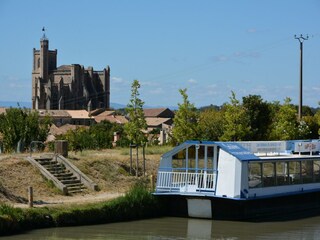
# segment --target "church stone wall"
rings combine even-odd
[[[56,109],[81,110],[79,109],[93,110],[100,108],[106,109],[110,108],[110,70],[109,66],[101,71],[94,71],[93,67],[89,67],[86,69],[81,65],[77,64],[57,66],[57,50],[49,50],[49,40],[46,38],[42,38],[40,42],[40,50],[33,49],[32,91],[32,109]]]

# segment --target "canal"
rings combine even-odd
[[[2,237],[3,239],[14,240],[34,240],[38,239],[47,240],[71,240],[78,239],[76,240],[88,239],[92,240],[111,239],[230,239],[234,240],[239,239],[320,239],[320,217],[315,217],[298,220],[278,222],[251,223],[245,222],[218,221],[182,218],[160,218],[156,219],[127,222],[99,225],[61,228],[55,228],[36,230],[19,235]]]

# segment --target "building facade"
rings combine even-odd
[[[85,68],[81,65],[77,64],[57,66],[57,50],[49,50],[49,41],[44,34],[40,41],[40,50],[33,49],[32,89],[32,109],[39,109],[77,110],[84,109],[89,111],[100,108],[106,109],[110,109],[110,68],[108,66],[101,71],[94,71],[92,67]]]

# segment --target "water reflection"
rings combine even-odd
[[[320,229],[320,217],[284,222],[252,223],[240,222],[202,220],[198,219],[176,218],[163,218],[147,220],[129,222],[89,226],[45,229],[32,231],[24,234],[6,237],[4,238],[10,240],[33,240],[38,239],[53,240],[62,239],[66,240],[83,239],[90,239],[94,240],[107,239],[199,239],[289,239],[319,239]]]

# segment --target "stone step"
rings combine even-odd
[[[54,174],[55,177],[60,180],[75,179],[76,179],[78,178],[71,173],[61,173],[59,174]]]
[[[85,189],[85,186],[81,185],[76,185],[72,186],[67,186],[68,192],[72,191],[81,190]]]
[[[67,187],[68,188],[80,187],[84,187],[83,183],[79,182],[77,183],[71,183],[65,184]]]
[[[44,166],[47,170],[51,172],[52,170],[52,172],[61,170],[66,171],[66,169],[64,165],[46,165],[48,166]]]
[[[81,183],[80,180],[76,179],[68,179],[66,180],[60,180],[60,182],[68,186],[70,184],[77,184]]]
[[[43,166],[48,165],[55,165],[56,163],[57,162],[51,161],[49,161],[45,160],[47,161],[38,160],[37,162]]]
[[[38,157],[40,158],[35,158],[36,161],[50,161],[54,158],[50,157]]]
[[[56,165],[58,162],[54,160],[46,161],[48,160],[44,161],[40,161],[40,160],[37,162],[44,166],[45,165]]]
[[[73,172],[72,174],[71,172],[67,170],[67,171],[62,172],[64,173],[54,173],[53,175],[58,178],[61,177],[71,176],[69,177],[73,176]]]
[[[69,180],[79,180],[77,177],[72,175],[73,176],[66,175],[68,176],[60,176],[59,175],[58,180],[62,181]]]
[[[71,187],[67,187],[68,191],[68,193],[76,193],[81,192],[86,189],[84,186],[75,186]]]
[[[56,175],[60,176],[59,175],[69,174],[69,172],[64,169],[59,169],[61,170],[52,170],[48,171],[53,175],[56,176]]]

